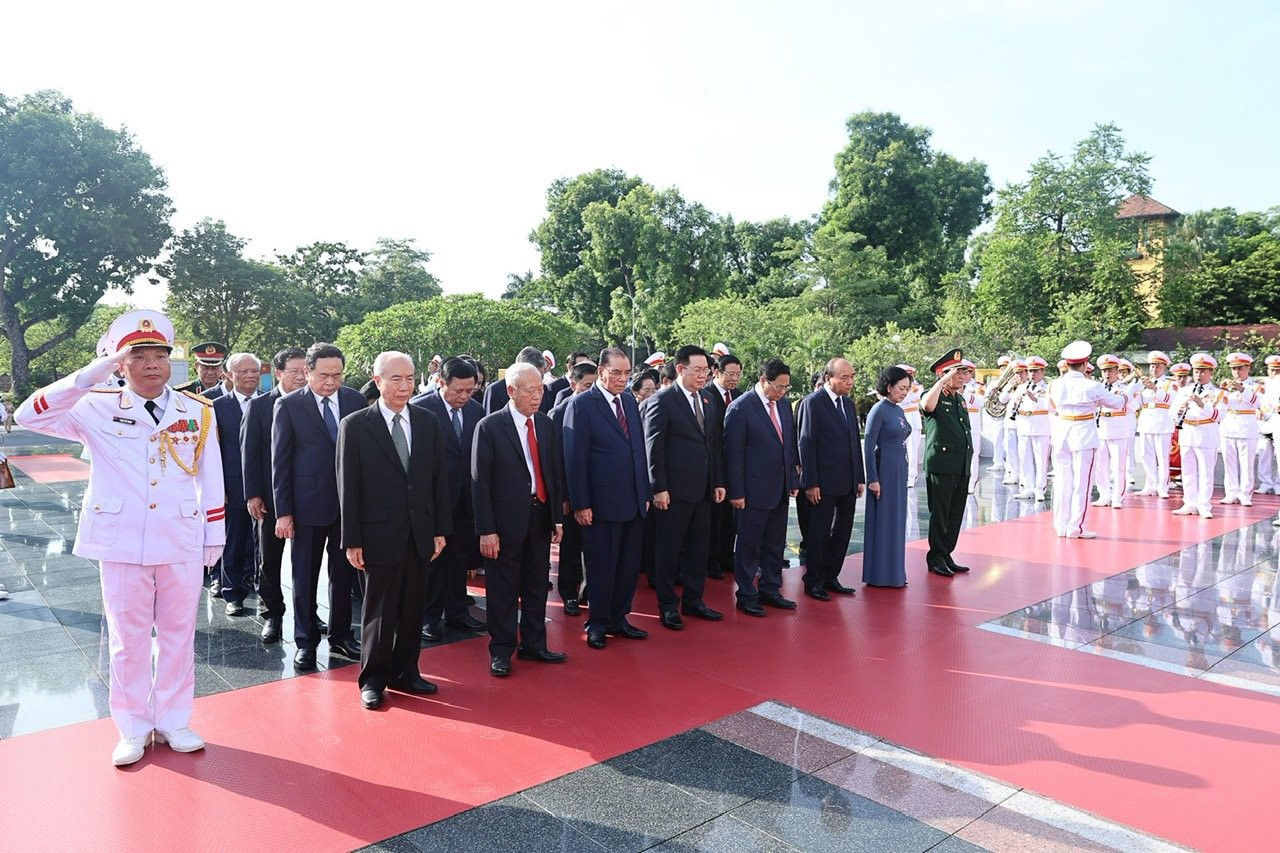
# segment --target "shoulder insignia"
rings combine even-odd
[[[189,398],[197,401],[206,406],[212,406],[214,401],[202,395],[191,392],[183,389],[180,393]]]
[[[90,393],[101,393],[120,394],[123,389],[118,387],[116,388],[92,388]]]

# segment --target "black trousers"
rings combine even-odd
[[[355,570],[346,559],[345,552],[340,546],[340,523],[336,521],[328,526],[296,525],[292,549],[292,576],[295,634],[295,640],[299,648],[317,648],[319,641],[319,633],[316,626],[318,585],[322,556],[328,554],[329,596],[329,635],[331,640],[344,640],[352,637],[352,586]]]
[[[258,596],[264,609],[260,612],[260,616],[282,618],[286,610],[281,581],[281,568],[285,541],[275,535],[276,516],[265,510],[263,519],[256,522],[258,545]]]
[[[927,565],[948,565],[952,563],[951,554],[955,549],[961,528],[967,497],[968,474],[956,475],[926,473],[927,502],[930,514],[928,529],[929,548],[926,560]]]
[[[735,556],[735,577],[738,587],[736,595],[739,604],[756,603],[761,593],[772,595],[780,594],[783,567],[785,563],[784,552],[789,498],[784,498],[777,507],[770,509],[747,508],[738,511],[738,525]],[[760,576],[758,588],[755,577],[758,570]]]
[[[626,616],[630,613],[640,566],[640,552],[643,540],[644,521],[639,514],[629,521],[595,521],[592,525],[582,528],[585,569],[591,604],[586,626],[588,630],[612,630],[627,622]]]
[[[455,510],[453,528],[455,532],[446,538],[446,547],[432,564],[428,575],[423,616],[423,623],[436,626],[443,620],[454,622],[468,615],[466,580],[477,544],[473,519],[469,513],[463,514],[464,510],[461,504]]]
[[[510,657],[519,645],[526,649],[537,651],[546,649],[545,619],[550,563],[551,514],[547,503],[531,504],[527,534],[522,542],[499,541],[499,556],[495,559],[485,558],[486,600],[490,638],[489,649],[491,656]]]
[[[564,519],[562,540],[558,548],[557,590],[561,600],[576,599],[580,597],[584,575],[583,568],[582,539],[581,529],[570,511]]]
[[[736,510],[725,500],[718,504],[711,504],[711,535],[708,568],[717,568],[725,572],[732,572],[734,564],[734,547],[736,532]]]
[[[656,512],[652,507],[642,523],[643,529],[643,538],[640,553],[640,565],[651,587],[656,587],[657,582],[656,575],[656,558],[657,524]]]
[[[242,503],[238,508],[228,505],[225,509],[225,545],[221,563],[221,597],[228,602],[243,603],[249,592],[254,569],[255,557],[253,520]]]
[[[694,502],[671,500],[667,510],[651,509],[651,515],[656,515],[655,554],[655,574],[659,611],[673,611],[677,608],[676,578],[681,576],[683,587],[682,601],[686,606],[695,606],[703,602],[709,541],[709,527],[712,502],[706,499]]]
[[[366,561],[364,598],[361,614],[362,638],[361,665],[358,681],[361,688],[383,689],[392,681],[416,679],[420,675],[418,665],[420,642],[422,603],[425,591],[429,560],[419,556],[411,536],[405,552],[396,563],[372,565]]]
[[[844,495],[833,495],[823,492],[818,505],[810,504],[802,490],[796,500],[802,500],[801,505],[808,505],[807,514],[808,528],[805,532],[806,546],[806,568],[804,583],[806,587],[821,586],[838,578],[850,541],[855,518],[857,496],[855,492]]]
[[[800,536],[799,549],[805,552],[806,561],[810,545],[808,539],[809,517],[809,510],[811,506],[805,494],[804,490],[800,490],[795,498],[797,524]]]

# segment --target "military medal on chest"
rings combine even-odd
[[[200,418],[179,418],[162,431],[160,442],[160,464],[163,471],[167,463],[171,460],[186,473],[195,476],[198,468],[198,461],[202,453],[209,431],[209,407],[201,407]]]

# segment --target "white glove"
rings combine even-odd
[[[128,348],[111,355],[97,358],[78,372],[76,385],[84,389],[106,381],[113,375],[116,369],[122,362],[128,353]]]
[[[204,546],[203,551],[203,566],[211,566],[216,565],[222,555],[224,548],[222,545],[216,545],[212,546]]]

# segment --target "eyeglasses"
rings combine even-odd
[[[685,372],[688,372],[697,375],[706,375],[709,371],[708,367],[687,365],[683,368]]]
[[[792,387],[791,384],[779,385],[773,382],[766,382],[767,385],[780,393],[784,394]]]

